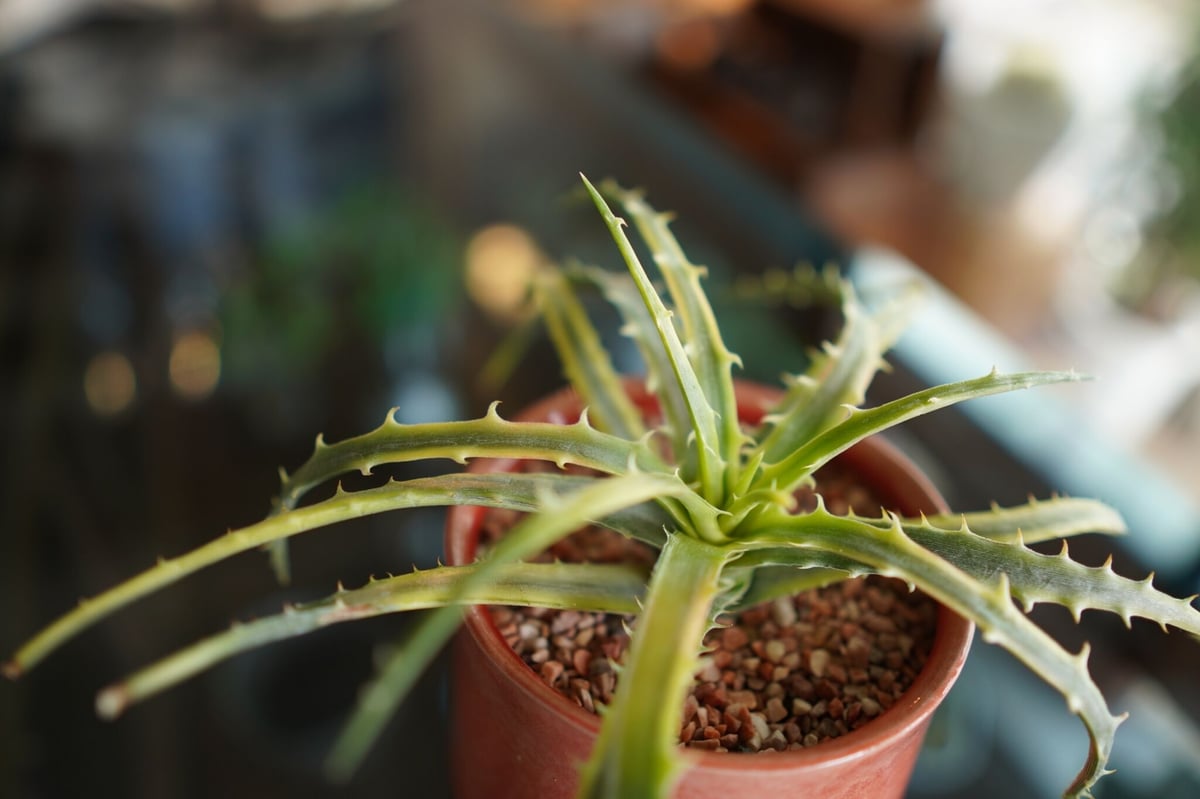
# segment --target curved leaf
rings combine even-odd
[[[831,290],[840,297],[843,322],[836,344],[829,344],[814,359],[812,365],[803,377],[796,378],[777,408],[768,417],[769,426],[758,448],[767,462],[777,462],[833,424],[844,414],[844,405],[857,405],[863,401],[866,390],[876,372],[887,365],[882,356],[892,345],[901,328],[897,321],[908,317],[912,303],[898,301],[886,304],[878,311],[870,312],[862,305],[850,281],[826,275],[825,281],[832,284]]]
[[[490,604],[582,609],[629,615],[638,611],[637,597],[644,591],[646,575],[631,566],[587,564],[537,563],[510,563],[498,568],[491,581],[468,592],[459,592],[457,583],[469,580],[478,565],[439,568],[371,581],[362,588],[340,591],[324,599],[285,608],[282,613],[241,624],[197,642],[141,670],[102,691],[96,700],[100,716],[111,720],[128,708],[233,656],[275,642],[301,636],[332,625],[394,613],[433,608],[448,604]]]
[[[704,635],[713,622],[713,604],[721,592],[722,567],[734,553],[685,536],[671,535],[656,564],[621,673],[616,695],[608,708],[596,744],[584,770],[579,795],[591,799],[658,799],[669,795],[671,785],[680,774],[682,754],[678,745],[678,726],[686,689],[691,685]]]
[[[591,419],[600,430],[630,440],[641,438],[645,432],[641,415],[629,398],[595,329],[567,280],[558,271],[548,271],[539,276],[535,286],[540,308],[568,380],[579,393]]]
[[[680,392],[661,391],[664,381],[671,380],[672,368],[669,353],[658,334],[653,318],[643,302],[636,286],[629,274],[617,274],[596,268],[576,267],[570,272],[596,285],[620,314],[624,323],[622,332],[633,340],[642,356],[647,370],[646,387],[658,397],[666,425],[666,432],[672,444],[672,451],[686,474],[695,474],[695,454],[689,450],[688,441],[690,426],[688,409]]]
[[[779,462],[766,465],[757,482],[782,490],[793,490],[821,466],[859,441],[909,420],[967,400],[1048,384],[1082,380],[1082,376],[1074,372],[1032,372],[1001,374],[994,371],[981,377],[933,387],[869,409],[848,408],[846,419],[807,442]]]
[[[694,476],[699,482],[701,495],[710,502],[720,503],[725,486],[723,451],[716,413],[694,369],[669,312],[655,290],[623,228],[625,222],[616,217],[595,187],[584,177],[585,186],[617,245],[636,284],[670,360],[672,380],[663,382],[659,393],[678,393],[687,407],[690,427],[695,439],[691,445],[695,450],[699,474]]]
[[[777,519],[775,530],[764,530],[757,541],[828,551],[863,564],[882,575],[901,579],[917,586],[938,601],[977,624],[985,641],[1003,646],[1066,697],[1069,710],[1081,718],[1091,742],[1086,763],[1065,795],[1073,796],[1085,795],[1104,772],[1117,727],[1125,717],[1114,717],[1087,670],[1088,646],[1075,656],[1068,653],[1056,641],[1026,617],[1015,605],[1004,572],[991,581],[980,581],[919,545],[907,535],[896,517],[886,530],[856,519],[835,516],[821,508],[810,514]]]
[[[1010,594],[1028,610],[1038,603],[1046,602],[1066,607],[1078,621],[1084,610],[1102,610],[1118,615],[1128,626],[1133,617],[1152,619],[1165,628],[1168,624],[1200,637],[1200,611],[1191,605],[1195,598],[1178,599],[1153,588],[1152,575],[1142,580],[1132,580],[1116,574],[1111,568],[1111,558],[1101,567],[1090,567],[1071,561],[1066,541],[1057,555],[1041,554],[1018,544],[1011,545],[995,542],[966,530],[945,531],[930,527],[904,525],[905,533],[916,543],[985,583],[995,582],[1003,575],[1009,584]]]
[[[718,450],[726,472],[726,491],[737,478],[742,437],[732,375],[732,366],[741,364],[740,359],[726,347],[712,309],[700,283],[705,270],[689,261],[670,228],[670,215],[657,212],[646,203],[639,192],[624,190],[611,181],[604,183],[605,191],[614,195],[631,218],[653,255],[654,260],[664,278],[682,329],[682,339],[687,343],[685,350],[705,397],[712,408],[718,425]]]
[[[965,525],[977,535],[1008,544],[1031,544],[1086,533],[1099,533],[1117,535],[1127,532],[1124,520],[1116,509],[1095,500],[1057,497],[1049,500],[1030,499],[1026,504],[1008,507],[993,506],[990,510],[957,514],[944,514],[926,517],[928,525],[942,529],[954,529]],[[921,523],[914,520],[905,520],[905,525]]]
[[[91,599],[84,600],[29,641],[5,665],[5,672],[15,676],[35,665],[58,646],[106,616],[131,603],[204,568],[247,551],[341,521],[406,508],[457,505],[481,505],[521,511],[541,510],[545,499],[578,490],[595,481],[591,478],[551,474],[497,474],[453,474],[401,482],[393,481],[377,487],[354,492],[341,491],[324,501],[269,517],[253,525],[230,532],[176,558],[160,560],[157,565]],[[662,525],[671,519],[661,508],[640,503],[623,509],[603,521],[606,525],[659,547],[664,539]]]
[[[382,425],[371,432],[330,445],[318,438],[312,456],[292,474],[284,476],[280,505],[286,509],[294,508],[308,490],[335,477],[351,472],[367,474],[378,464],[442,458],[464,463],[471,458],[519,458],[552,462],[561,467],[570,463],[610,474],[624,474],[632,469],[669,474],[673,472],[644,440],[630,441],[598,431],[583,417],[576,424],[564,425],[542,422],[513,422],[500,418],[495,402],[483,418],[468,421],[403,425],[389,415]]]
[[[535,555],[580,527],[626,508],[663,496],[677,496],[690,491],[677,477],[646,474],[633,474],[595,482],[584,489],[564,497],[543,497],[541,513],[528,516],[506,533],[470,574],[456,584],[455,594],[465,596],[489,584],[504,564]],[[401,701],[459,624],[462,612],[455,601],[435,609],[420,621],[402,645],[398,646],[382,665],[379,674],[365,687],[357,707],[342,731],[327,762],[327,769],[334,779],[343,780],[354,772]],[[690,538],[681,535],[670,538]]]

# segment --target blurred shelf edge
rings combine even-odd
[[[1067,393],[1043,389],[965,403],[960,410],[979,428],[1052,488],[1072,495],[1097,497],[1115,506],[1125,517],[1132,533],[1119,541],[1142,565],[1155,569],[1161,579],[1183,593],[1200,588],[1200,506],[1175,480],[1136,454],[1111,443],[1072,412]],[[925,297],[920,311],[892,353],[924,383],[932,385],[976,376],[993,367],[1010,371],[1028,369],[1027,358],[985,322],[903,258],[883,249],[862,249],[852,258],[851,275],[867,294],[905,281],[920,281]]]

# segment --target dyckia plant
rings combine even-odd
[[[1004,646],[1060,692],[1090,735],[1090,755],[1067,795],[1086,795],[1103,773],[1121,717],[1114,716],[1087,671],[1087,650],[1069,653],[1022,612],[1042,601],[1063,605],[1077,617],[1085,609],[1109,610],[1127,621],[1138,615],[1200,636],[1200,616],[1191,599],[1177,599],[1102,567],[1084,567],[1067,556],[1038,554],[1026,545],[1089,531],[1122,533],[1119,514],[1097,501],[1061,498],[975,513],[921,517],[833,515],[819,502],[812,512],[797,512],[794,493],[813,482],[815,472],[860,440],[926,413],[969,399],[1078,378],[1069,371],[987,375],[921,391],[876,407],[859,407],[884,353],[901,328],[906,302],[867,311],[848,284],[830,276],[820,285],[840,298],[843,322],[839,337],[816,354],[804,375],[789,377],[780,402],[754,430],[738,423],[733,375],[739,359],[726,348],[701,283],[703,270],[688,261],[667,224],[638,194],[608,184],[603,192],[583,181],[628,266],[628,275],[581,267],[539,275],[534,291],[568,377],[588,409],[574,425],[505,421],[494,404],[482,419],[408,426],[389,417],[371,432],[332,445],[319,439],[311,459],[283,478],[282,495],[272,516],[154,567],[75,608],[22,647],[4,667],[13,678],[36,664],[64,640],[118,608],[225,558],[350,518],[421,506],[473,505],[515,510],[527,515],[472,565],[441,567],[371,582],[213,635],[99,693],[97,710],[107,717],[236,653],[335,623],[406,610],[433,609],[384,663],[330,757],[334,776],[352,771],[398,702],[458,626],[463,604],[512,604],[638,614],[614,698],[581,779],[581,795],[589,797],[664,797],[681,771],[677,722],[707,634],[721,614],[853,576],[875,574],[902,579],[977,624],[986,640]],[[302,505],[311,489],[350,472],[370,473],[378,464],[433,459],[456,461],[493,457],[528,459],[585,468],[524,473],[456,473],[386,483]],[[658,401],[662,420],[651,428],[625,391],[576,292],[599,288],[619,311],[645,362],[645,382]],[[659,550],[650,576],[620,565],[529,562],[554,542],[595,522]],[[652,254],[666,291],[661,297],[604,196],[619,202]]]

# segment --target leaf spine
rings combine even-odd
[[[994,598],[1005,610],[1006,614],[1010,613],[1012,606],[1011,582],[1008,575],[1005,571],[1000,571],[997,576],[995,587],[992,592]]]
[[[1080,623],[1082,619],[1082,614],[1083,610],[1087,609],[1087,605],[1082,602],[1064,602],[1064,604],[1071,614],[1076,624]],[[1126,619],[1126,623],[1128,626],[1128,619]]]
[[[1006,643],[1007,639],[999,630],[981,625],[979,630],[984,641],[988,643],[1007,647]]]
[[[1073,657],[1080,671],[1087,675],[1088,672],[1088,663],[1092,649],[1090,643],[1085,641],[1082,645],[1079,652]]]

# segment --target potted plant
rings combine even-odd
[[[774,397],[738,389],[731,373],[739,359],[726,349],[700,282],[703,270],[688,262],[666,223],[638,194],[608,186],[655,256],[672,308],[660,296],[603,195],[584,180],[628,267],[628,277],[583,268],[539,275],[535,291],[575,393],[578,411],[552,408],[546,421],[506,421],[494,404],[480,420],[402,425],[390,416],[372,432],[331,445],[318,438],[312,458],[284,478],[277,509],[270,517],[157,566],[80,605],[26,643],[3,667],[9,677],[19,676],[73,634],[120,607],[224,558],[348,518],[419,506],[483,507],[524,514],[476,560],[462,548],[455,564],[382,580],[233,628],[195,644],[100,692],[96,703],[106,718],[232,654],[339,622],[410,609],[432,609],[380,667],[329,759],[335,777],[353,769],[417,675],[458,629],[466,605],[495,604],[625,613],[637,616],[610,703],[579,773],[579,796],[660,797],[671,794],[692,762],[677,745],[685,691],[703,668],[702,640],[730,611],[867,574],[898,578],[942,604],[943,629],[955,615],[977,625],[985,639],[1008,648],[1061,693],[1092,739],[1087,762],[1066,794],[1084,795],[1103,774],[1118,723],[1086,670],[1087,650],[1071,655],[1019,610],[1040,602],[1141,616],[1200,635],[1200,613],[1191,603],[1111,572],[1027,549],[1026,544],[1086,531],[1119,532],[1123,525],[1114,510],[1091,500],[1059,499],[969,514],[927,513],[931,496],[910,500],[876,481],[881,500],[898,504],[877,514],[834,513],[820,497],[800,508],[798,494],[841,455],[867,471],[886,457],[857,446],[897,423],[964,400],[1078,377],[1073,373],[991,374],[922,391],[873,408],[858,407],[902,316],[901,302],[868,312],[842,280],[814,280],[814,286],[841,299],[844,321],[840,335]],[[371,473],[379,464],[430,459],[498,459],[550,464],[541,471],[481,470],[382,483],[301,505],[309,491],[349,472]],[[598,285],[619,309],[647,364],[644,383],[621,380],[604,352],[575,292],[580,282]],[[653,564],[536,562],[541,552],[586,526],[598,524],[654,550]],[[815,747],[841,751],[900,713],[893,708],[857,732]],[[724,761],[756,760],[769,772],[794,756],[784,753]],[[840,759],[893,761],[869,748]],[[455,526],[477,511],[461,511],[449,521],[453,549]],[[962,651],[938,667],[953,676]],[[963,648],[969,626],[960,620],[957,635]]]
[[[698,673],[675,733],[689,749],[686,770],[673,795],[693,799],[781,795],[846,799],[902,797],[932,714],[957,677],[971,643],[972,624],[943,607],[938,614],[929,598],[910,598],[905,585],[865,585],[859,580],[841,580],[846,574],[784,567],[774,577],[790,581],[795,596],[762,601],[777,591],[764,571],[757,585],[724,608],[726,619],[705,637],[710,656]],[[456,797],[514,799],[531,796],[567,799],[575,794],[578,765],[586,760],[601,725],[593,707],[611,701],[613,673],[606,662],[628,642],[620,627],[636,613],[646,575],[633,568],[629,576],[635,588],[608,607],[609,614],[542,608],[533,613],[477,606],[468,609],[455,653],[452,774]],[[905,458],[879,438],[871,438],[839,456],[835,475],[825,468],[816,478],[822,502],[844,513],[849,502],[873,499],[907,515],[946,509],[934,490]],[[472,563],[488,536],[511,527],[512,513],[460,505],[450,510],[445,550],[449,564]],[[554,547],[550,554],[562,560],[645,563],[645,547],[627,546],[610,531],[589,527]],[[754,429],[783,396],[779,389],[737,381],[734,386],[741,424]],[[568,387],[527,408],[516,421],[577,422],[583,407],[577,391]],[[659,414],[657,399],[640,380],[625,380],[625,389],[637,409],[654,418]],[[504,459],[473,462],[471,471],[493,472],[537,468],[536,463]],[[816,509],[817,493],[804,489],[796,500],[808,511]],[[903,638],[913,642],[907,666],[895,644]],[[899,595],[904,612],[877,617]],[[773,757],[730,757],[726,752],[771,752]],[[881,702],[893,703],[881,716]],[[831,577],[839,582],[820,590]]]

